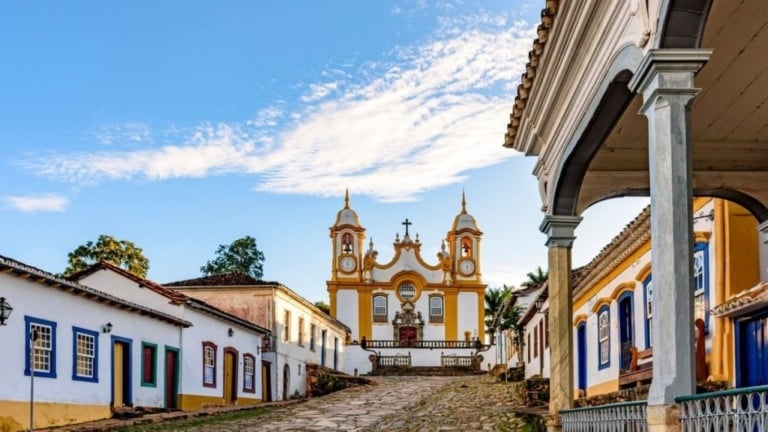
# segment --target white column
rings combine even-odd
[[[700,90],[694,87],[694,75],[708,59],[711,50],[696,50],[666,49],[650,51],[642,61],[635,76],[629,84],[631,89],[643,94],[644,104],[639,112],[648,118],[651,208],[652,269],[654,283],[653,358],[653,380],[649,391],[648,404],[660,408],[674,404],[675,397],[695,393],[693,304],[692,233],[692,168],[690,120],[690,103]],[[668,423],[667,415],[649,408],[649,426],[657,420],[661,423]],[[660,426],[654,430],[667,430]]]

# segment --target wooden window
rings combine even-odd
[[[299,317],[298,322],[298,345],[303,346],[304,342],[304,319],[303,317]]]
[[[73,370],[72,379],[79,381],[98,382],[97,364],[98,348],[98,332],[75,327],[73,327]]]
[[[441,296],[434,295],[429,297],[429,323],[444,323],[444,318],[443,297]]]
[[[316,335],[317,329],[316,324],[311,324],[310,329],[310,347],[309,347],[311,351],[315,351],[316,347]]]
[[[385,295],[373,295],[373,322],[384,323],[388,323],[387,296]]]
[[[156,387],[157,381],[157,345],[145,342],[142,342],[142,353],[141,374],[142,372],[141,385],[143,386]]]
[[[283,339],[286,341],[290,341],[290,328],[291,316],[291,312],[287,310],[285,310],[284,315],[284,320],[283,324],[284,326]]]
[[[243,357],[243,392],[255,393],[255,357],[251,354],[246,353]]]
[[[213,342],[207,341],[202,342],[203,348],[203,386],[216,388],[217,347]]]
[[[34,369],[34,373],[36,377],[56,378],[56,323],[54,322],[30,317],[25,317],[25,334],[26,338],[25,349],[25,375],[30,375],[30,366]],[[32,357],[32,365],[30,365],[30,357]]]
[[[598,349],[599,369],[604,369],[610,365],[610,327],[609,306],[605,305],[598,311]]]
[[[527,352],[528,362],[531,362],[532,357],[531,356],[531,336],[530,331],[527,335]]]

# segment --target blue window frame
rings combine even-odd
[[[56,378],[56,328],[57,324],[54,322],[28,316],[25,316],[25,375],[30,376],[30,359],[34,368],[34,375],[37,377]],[[37,339],[32,341],[33,333]],[[34,352],[30,351],[33,347]]]
[[[609,305],[604,305],[599,309],[597,317],[598,319],[598,363],[599,369],[604,369],[610,366],[610,310]]]
[[[701,242],[694,245],[693,253],[693,260],[694,282],[693,290],[694,302],[694,319],[703,319],[705,332],[708,333],[709,325],[709,252],[708,243]]]
[[[98,341],[99,333],[95,331],[85,329],[73,326],[73,360],[72,379],[77,381],[98,382]]]
[[[647,349],[652,347],[652,331],[653,309],[652,300],[653,302],[653,286],[652,273],[643,281],[644,293],[645,319],[645,344]]]

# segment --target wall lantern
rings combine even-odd
[[[6,325],[5,323],[10,317],[11,313],[13,309],[10,304],[6,301],[5,297],[0,297],[0,325]]]
[[[231,328],[229,328],[228,331],[228,335],[229,337],[233,337],[234,335],[234,330]]]
[[[102,332],[106,334],[111,333],[113,326],[111,322],[109,322],[102,327]]]
[[[534,306],[537,312],[541,312],[541,311],[543,308],[545,300],[541,297],[537,298],[534,304]]]

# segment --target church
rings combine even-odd
[[[424,258],[421,253],[422,245],[418,235],[410,232],[411,223],[407,218],[403,221],[404,233],[395,236],[393,258],[388,262],[380,262],[372,239],[366,242],[366,231],[357,214],[350,206],[349,192],[347,191],[344,205],[330,229],[331,247],[331,275],[327,282],[332,316],[350,327],[352,341],[346,352],[346,373],[366,373],[381,366],[439,366],[480,363],[478,354],[491,348],[485,345],[485,310],[484,295],[486,287],[482,280],[481,263],[481,232],[474,217],[466,211],[466,199],[462,194],[461,209],[442,242],[435,261]],[[484,358],[494,358],[491,353],[484,352]]]

